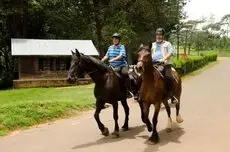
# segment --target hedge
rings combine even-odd
[[[173,64],[175,68],[180,75],[184,75],[191,72],[203,67],[204,66],[208,64],[210,62],[216,61],[217,59],[217,55],[218,54],[210,52],[212,53],[201,54],[203,55],[201,56],[196,56],[190,57],[186,60],[178,59],[180,60],[174,60],[174,63]]]

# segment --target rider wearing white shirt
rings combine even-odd
[[[173,55],[174,49],[171,44],[170,42],[164,40],[165,32],[166,31],[162,28],[158,28],[156,31],[156,42],[152,43],[152,47],[151,50],[153,60],[153,64],[157,62],[160,62],[164,63],[164,67],[163,74],[165,76],[166,86],[167,91],[169,91],[171,92],[172,81],[173,79],[172,72],[171,67],[172,69],[172,62],[171,58]]]

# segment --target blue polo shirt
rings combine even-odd
[[[107,53],[106,54],[109,58],[109,60],[113,59],[120,55],[121,55],[124,57],[120,60],[115,61],[111,63],[110,64],[114,67],[120,67],[127,66],[126,55],[126,51],[124,45],[118,44],[120,45],[115,46],[117,45],[111,45],[108,49]]]
[[[165,45],[167,52],[172,54],[174,53],[174,49],[170,42],[166,41],[165,41],[161,43],[156,43],[155,41],[153,44],[153,48],[151,49],[155,49],[151,51],[154,51],[152,55],[153,61],[154,62],[156,62],[160,60],[161,59],[163,59],[163,56],[161,48],[162,45]]]

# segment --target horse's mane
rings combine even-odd
[[[108,66],[107,66],[98,59],[95,58],[91,56],[86,55],[82,55],[82,59],[88,63],[95,65],[101,70],[106,71],[109,69]]]

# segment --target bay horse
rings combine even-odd
[[[99,115],[101,111],[104,107],[105,103],[108,103],[112,105],[113,109],[113,116],[115,123],[114,132],[111,134],[119,137],[118,113],[118,101],[121,101],[123,107],[125,112],[125,121],[123,127],[122,127],[124,131],[128,130],[129,128],[128,124],[129,118],[129,107],[127,103],[127,99],[126,95],[127,91],[125,85],[124,86],[125,83],[121,77],[111,68],[102,63],[101,61],[93,57],[85,55],[81,53],[76,49],[76,52],[71,51],[72,53],[72,59],[70,68],[68,74],[67,80],[70,84],[76,81],[75,75],[78,75],[83,72],[87,72],[87,74],[91,77],[95,84],[94,93],[94,95],[96,99],[96,109],[94,115],[94,117],[97,123],[100,130],[104,136],[108,136],[109,134],[109,129],[106,127],[104,125],[101,121]]]
[[[138,61],[136,66],[135,69],[142,77],[142,81],[141,85],[140,90],[139,102],[141,110],[141,116],[142,120],[146,125],[148,129],[148,131],[153,133],[149,139],[151,143],[155,144],[159,142],[159,136],[156,128],[158,120],[158,115],[161,107],[161,103],[163,103],[166,109],[168,117],[168,124],[166,130],[167,131],[172,131],[172,127],[171,110],[167,100],[171,99],[176,98],[177,102],[176,103],[176,119],[178,123],[182,123],[184,121],[179,113],[180,107],[180,98],[182,90],[181,83],[181,79],[178,73],[174,70],[171,72],[173,72],[173,76],[175,80],[173,83],[173,96],[166,92],[164,79],[161,73],[153,66],[151,54],[152,43],[150,43],[149,46],[142,46],[139,48],[138,57]],[[153,126],[151,123],[148,118],[149,114],[149,109],[151,104],[154,104],[155,108],[155,109],[154,115],[152,120]]]

